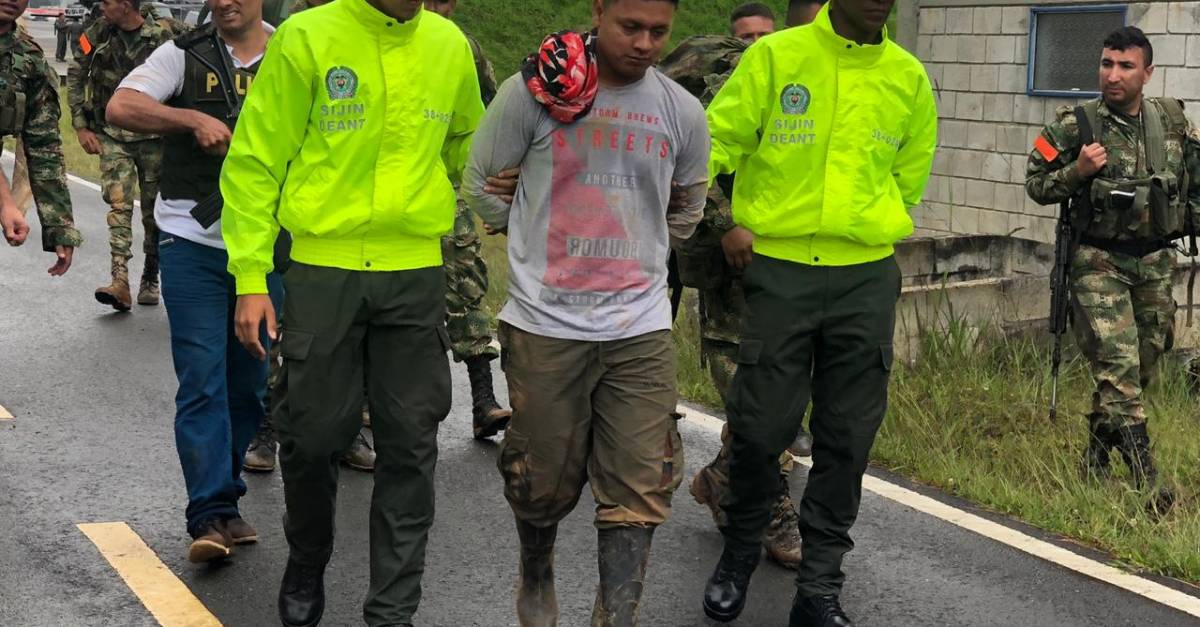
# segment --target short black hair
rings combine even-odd
[[[661,0],[664,1],[668,1],[677,8],[678,6],[679,0]],[[604,0],[604,5],[609,6],[618,0]]]
[[[1142,30],[1133,26],[1126,26],[1111,32],[1105,39],[1103,43],[1104,49],[1123,51],[1133,47],[1142,48],[1146,67],[1153,65],[1153,49],[1150,42]]]
[[[740,5],[731,13],[730,20],[731,24],[747,17],[761,17],[775,21],[775,16],[771,9],[765,4],[758,2],[751,2]]]

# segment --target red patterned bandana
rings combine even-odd
[[[544,105],[554,119],[569,124],[585,116],[593,105],[598,89],[598,74],[595,49],[595,32],[581,33],[570,31],[562,31],[546,37],[536,53],[527,56],[522,68],[522,74],[528,88],[535,100]]]

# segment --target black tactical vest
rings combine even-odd
[[[229,106],[219,74],[205,65],[197,56],[201,57],[214,67],[221,67],[222,61],[217,55],[227,54],[223,43],[215,35],[212,23],[176,39],[176,45],[185,50],[185,69],[183,87],[180,95],[166,102],[169,106],[196,110],[222,121],[232,130],[236,123],[236,113]],[[223,157],[204,152],[191,133],[170,134],[164,138],[164,153],[160,182],[160,191],[164,199],[187,199],[197,201],[205,199],[219,189],[219,178]],[[234,68],[229,60],[234,80],[233,86],[239,104],[244,101],[246,94],[261,61],[247,68]]]

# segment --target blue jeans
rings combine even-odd
[[[205,522],[214,519],[224,520],[239,516],[237,500],[247,492],[240,473],[246,449],[265,414],[267,362],[254,359],[240,344],[234,331],[235,280],[227,271],[228,256],[224,250],[205,246],[162,232],[159,238],[162,292],[170,325],[172,354],[179,387],[176,396],[175,437],[188,495],[186,514],[188,533],[195,536]],[[267,286],[274,301],[281,297],[282,287],[278,276],[270,273]],[[269,341],[264,332],[262,341],[265,348]]]

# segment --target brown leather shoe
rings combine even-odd
[[[233,543],[224,524],[216,519],[202,524],[199,532],[194,537],[189,549],[187,557],[188,561],[194,563],[203,563],[226,558],[232,554]]]
[[[364,435],[365,428],[362,428],[356,436],[352,445],[341,458],[341,463],[355,470],[363,472],[374,472],[375,468],[376,454],[373,448]]]
[[[128,282],[118,279],[114,279],[110,285],[101,287],[96,289],[94,295],[96,300],[102,304],[108,305],[119,311],[129,311],[132,307],[132,299]]]
[[[258,531],[241,517],[225,520],[225,525],[230,538],[235,545],[248,544],[256,543],[258,540]]]

